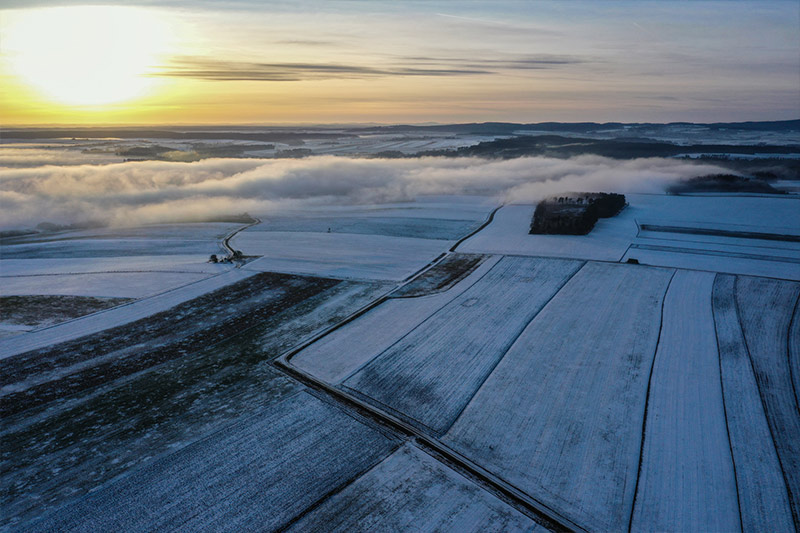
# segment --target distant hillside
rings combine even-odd
[[[646,142],[568,137],[553,135],[519,136],[482,142],[471,146],[467,146],[452,150],[441,150],[424,152],[416,155],[443,156],[468,156],[510,158],[525,156],[544,156],[564,158],[585,154],[591,154],[620,159],[644,157],[669,157],[685,154],[727,153],[750,154],[780,154],[800,152],[800,145],[779,146],[765,145],[696,144],[690,145],[677,145],[672,143],[651,141]]]
[[[456,134],[491,135],[514,135],[526,131],[562,133],[592,133],[618,130],[622,133],[628,130],[632,134],[640,130],[647,130],[680,127],[699,127],[714,131],[727,130],[731,131],[800,132],[800,118],[795,120],[721,123],[698,123],[678,122],[662,124],[656,123],[587,122],[567,123],[557,122],[523,123],[492,122],[431,125],[403,125],[352,127],[344,126],[333,128],[325,125],[304,127],[242,126],[179,126],[149,127],[57,127],[11,128],[0,129],[0,135],[4,138],[27,139],[56,138],[123,138],[182,139],[191,140],[228,139],[274,142],[284,142],[301,139],[346,137],[366,133],[435,132],[448,132]]]
[[[673,126],[686,126],[703,127],[716,131],[725,130],[788,132],[796,131],[800,133],[800,119],[795,120],[748,122],[714,123],[698,123],[678,122],[662,124],[658,123],[626,123],[616,122],[600,123],[588,122],[568,123],[554,122],[532,123],[516,123],[494,122],[453,124],[445,125],[398,125],[363,128],[362,131],[377,132],[427,131],[436,132],[450,132],[462,134],[481,134],[510,135],[524,130],[578,133],[590,133],[611,130],[636,129],[649,129]]]

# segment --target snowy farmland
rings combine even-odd
[[[642,264],[780,278],[800,281],[800,198],[794,195],[785,197],[718,195],[681,196],[645,194],[627,194],[628,206],[616,217],[599,220],[593,231],[585,236],[557,235],[529,235],[528,230],[535,205],[507,205],[498,210],[491,225],[460,245],[458,251],[468,253],[510,254],[626,262],[633,259]]]
[[[398,204],[317,206],[256,214],[260,222],[237,232],[230,245],[247,256],[243,263],[208,264],[209,253],[223,254],[222,239],[244,225],[217,223],[67,231],[2,243],[2,298],[95,298],[112,306],[38,326],[7,325],[16,334],[0,339],[0,405],[3,415],[0,531],[102,530],[487,531],[589,530],[594,531],[793,531],[800,525],[800,417],[797,412],[800,372],[800,221],[794,197],[632,195],[619,217],[602,220],[588,236],[528,235],[533,205],[505,204],[481,230],[497,203],[482,197],[431,197]]]

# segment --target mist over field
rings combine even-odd
[[[30,226],[44,221],[70,223],[92,220],[118,225],[197,220],[212,216],[245,212],[264,214],[276,209],[310,204],[381,203],[413,200],[420,195],[439,194],[480,194],[494,196],[505,202],[534,202],[548,195],[566,191],[663,192],[667,184],[700,175],[725,171],[719,167],[661,158],[619,160],[591,155],[570,158],[524,157],[507,160],[431,157],[404,159],[370,159],[329,156],[319,156],[300,159],[209,159],[191,163],[150,161],[97,165],[57,165],[0,170],[0,226],[7,227]]]

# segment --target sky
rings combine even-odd
[[[642,122],[780,120],[800,118],[800,1],[723,1],[389,1],[145,1],[81,3],[65,1],[5,0],[0,6],[0,116],[4,125],[83,124],[319,124],[592,121]]]

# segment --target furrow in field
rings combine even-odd
[[[796,528],[800,529],[800,414],[789,367],[788,334],[794,308],[800,289],[800,283],[789,282],[749,277],[738,277],[736,285],[736,299],[746,345],[752,362],[754,373],[786,482]]]
[[[569,260],[504,257],[484,277],[345,382],[347,387],[437,432],[446,431],[522,330],[550,299],[580,267],[582,263]]]
[[[366,532],[381,531],[446,531],[469,532],[498,531],[547,531],[534,521],[412,445],[407,444],[351,484],[294,524],[288,531]]]
[[[740,523],[735,476],[725,421],[719,370],[719,362],[710,298],[715,274],[690,271],[678,271],[672,281],[665,299],[662,327],[652,373],[648,404],[645,437],[631,529],[635,531],[733,531],[739,529]]]
[[[791,531],[794,527],[785,483],[762,403],[739,319],[735,297],[736,277],[728,275],[717,275],[714,283],[712,303],[719,351],[721,378],[727,425],[735,468],[742,528],[745,532],[768,531]]]
[[[573,277],[526,328],[444,438],[443,442],[588,530],[620,531],[628,527],[635,491],[649,373],[657,345],[662,302],[673,272],[665,269],[623,265],[589,263]]]
[[[247,417],[190,446],[131,473],[25,527],[26,531],[162,531],[179,529],[186,531],[234,531],[278,529],[322,497],[360,475],[382,460],[398,444],[395,440],[306,393],[300,393],[255,415]]]

